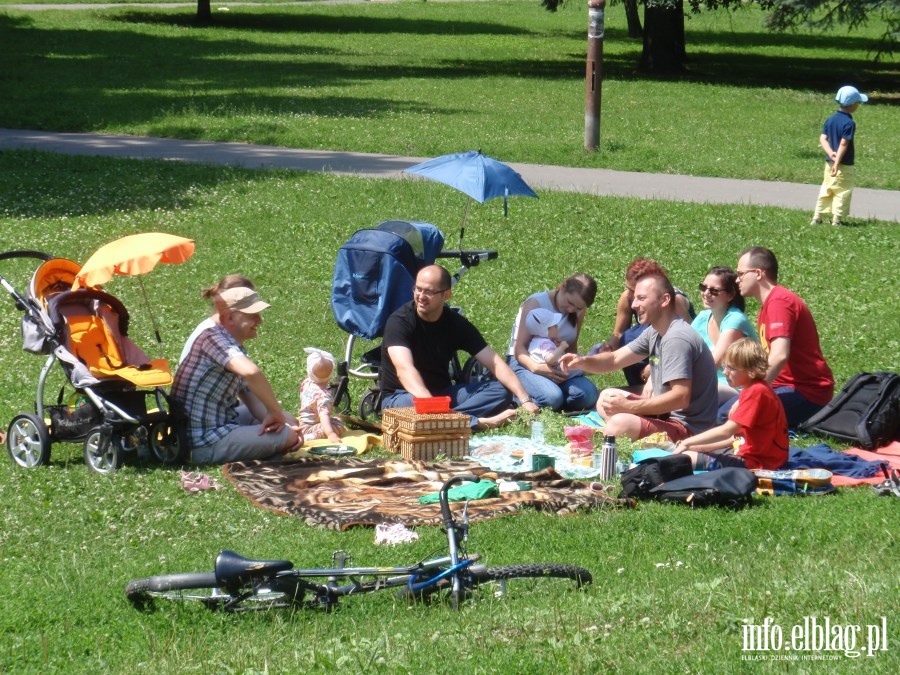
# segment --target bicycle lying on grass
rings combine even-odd
[[[498,582],[498,594],[506,594],[506,581],[517,579],[537,579],[556,578],[572,580],[577,587],[593,582],[591,572],[580,567],[560,564],[518,564],[496,567],[477,564],[481,556],[465,552],[469,528],[466,505],[461,523],[454,519],[447,496],[448,490],[456,483],[481,480],[475,475],[458,475],[447,480],[440,489],[439,500],[449,549],[446,555],[425,560],[403,567],[349,567],[350,557],[344,550],[333,553],[334,568],[293,569],[293,563],[286,560],[251,560],[226,549],[217,555],[214,572],[160,575],[132,581],[126,585],[125,593],[136,607],[146,609],[157,599],[201,602],[209,609],[231,612],[288,607],[334,608],[341,597],[392,589],[411,599],[427,599],[438,593],[448,593],[454,609],[481,584]]]

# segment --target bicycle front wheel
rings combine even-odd
[[[498,582],[520,579],[567,579],[573,581],[576,587],[592,583],[592,574],[587,570],[578,566],[546,563],[538,564],[518,564],[506,566],[488,567],[477,571],[473,569],[472,576],[475,583]]]

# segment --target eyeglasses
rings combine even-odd
[[[415,286],[414,289],[414,293],[423,297],[429,299],[437,295],[445,292],[450,289],[442,289],[434,290],[422,288]]]
[[[761,270],[758,268],[752,268],[747,270],[741,271],[740,270],[736,271],[736,276],[738,281],[740,281],[745,274],[756,271],[757,272]]]
[[[717,296],[725,290],[723,289],[708,286],[702,283],[698,287],[701,293],[706,293],[706,292],[710,293],[713,297]]]

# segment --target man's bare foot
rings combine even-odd
[[[480,430],[498,428],[508,423],[511,419],[517,415],[517,410],[513,409],[509,409],[490,417],[478,418],[478,422],[477,429]]]

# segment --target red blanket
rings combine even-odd
[[[845,451],[846,453],[858,456],[868,461],[873,461],[886,462],[890,467],[900,471],[900,442],[894,442],[891,445],[881,448],[876,452],[867,451],[859,448],[851,448]],[[872,478],[852,478],[835,474],[832,478],[832,483],[835,487],[846,486],[854,486],[864,484],[877,484],[884,481],[884,476],[880,474]]]

